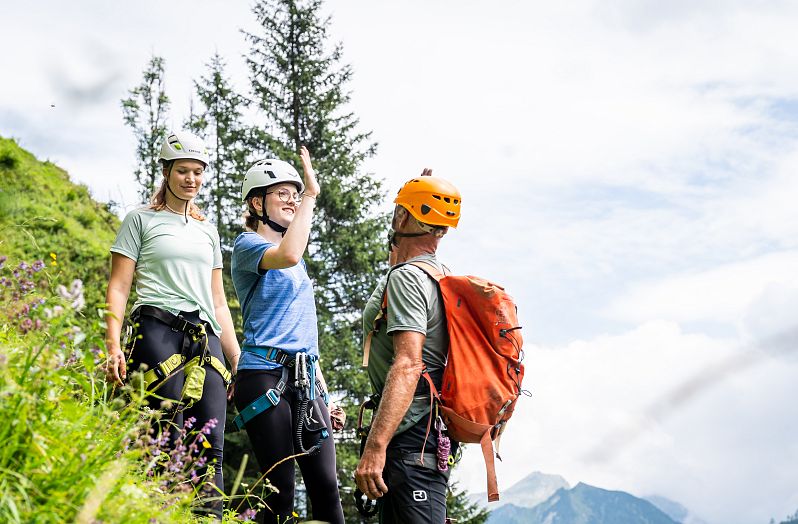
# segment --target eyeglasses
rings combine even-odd
[[[291,192],[284,188],[282,188],[276,191],[266,192],[268,194],[276,193],[278,197],[282,202],[287,203],[291,202],[293,200],[294,203],[298,205],[301,204],[302,199],[302,195],[296,192]]]

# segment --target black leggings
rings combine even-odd
[[[211,447],[207,449],[200,445],[207,462],[205,473],[212,467],[214,472],[214,483],[219,490],[224,491],[222,468],[225,420],[226,414],[226,388],[222,376],[210,366],[206,366],[206,373],[202,398],[186,409],[166,410],[168,414],[158,422],[159,430],[169,429],[170,435],[170,444],[174,447],[176,437],[189,417],[195,417],[194,429],[199,430],[211,419],[217,419],[217,424],[206,437]],[[144,364],[150,369],[175,354],[181,352],[184,333],[175,331],[159,320],[152,317],[142,315],[137,320],[139,326],[136,334],[142,338],[135,337],[129,360],[129,368],[134,371]],[[161,405],[165,398],[175,403],[180,400],[186,374],[181,369],[172,374],[165,380],[152,386],[156,390],[146,398],[151,409],[161,409]],[[208,333],[207,340],[209,353],[224,362],[220,339],[206,326]],[[205,505],[206,509],[221,516],[222,506],[221,499]],[[194,323],[200,323],[198,312],[180,313],[187,320]],[[201,350],[195,342],[188,348],[192,351]],[[213,498],[222,496],[214,490],[209,496]]]
[[[246,423],[246,429],[262,474],[281,460],[295,454],[293,424],[296,406],[297,392],[291,380],[283,393],[277,406],[268,409]],[[295,459],[301,472],[312,509],[312,519],[338,524],[344,524],[344,519],[337,482],[335,448],[332,433],[323,441],[320,452],[312,456],[305,455]],[[293,522],[295,475],[294,462],[290,460],[275,466],[267,476],[269,482],[280,491],[266,495],[265,502],[269,507],[261,511],[265,514],[262,523],[279,523]],[[242,370],[237,374],[234,400],[239,412],[255,399],[277,384],[281,376],[281,369],[275,370]],[[320,400],[319,405],[328,429],[332,427],[327,406]],[[315,443],[303,440],[303,446],[308,448]]]

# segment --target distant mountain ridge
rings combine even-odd
[[[486,492],[470,494],[469,499],[480,506],[493,511],[506,504],[512,504],[519,507],[531,508],[545,501],[561,488],[570,489],[569,483],[562,476],[538,472],[534,472],[523,479],[514,484],[506,490],[502,490],[500,494],[500,500],[488,505]]]
[[[501,492],[501,501],[487,504],[485,492],[470,495],[470,499],[481,507],[487,507],[491,512],[486,524],[704,524],[701,520],[691,515],[685,507],[664,497],[654,496],[643,499],[622,491],[607,490],[579,482],[574,488],[561,476],[538,472],[534,472]]]
[[[679,524],[651,503],[624,492],[605,490],[579,482],[573,489],[561,488],[545,501],[532,508],[521,508],[510,503],[491,512],[486,524]]]

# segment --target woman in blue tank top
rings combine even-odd
[[[294,461],[284,459],[294,456],[302,474],[314,519],[334,523],[344,523],[337,481],[334,444],[331,431],[343,428],[343,411],[333,405],[327,406],[329,400],[319,364],[318,331],[313,289],[302,257],[307,247],[315,203],[320,190],[307,149],[302,146],[301,155],[305,178],[304,183],[295,168],[286,162],[276,159],[260,160],[249,169],[243,182],[242,195],[248,206],[247,231],[236,239],[231,263],[233,282],[242,308],[244,339],[235,385],[234,400],[240,414],[236,419],[236,426],[246,428],[261,470],[278,490],[267,495],[264,522],[294,522]]]

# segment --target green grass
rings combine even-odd
[[[51,291],[56,283],[46,268],[35,272],[6,264],[0,271],[0,396],[0,467],[0,522],[148,522],[151,517],[163,522],[185,522],[191,520],[189,496],[165,493],[161,496],[153,496],[157,477],[148,478],[138,459],[143,449],[135,444],[149,427],[149,418],[138,406],[140,397],[135,391],[115,392],[103,379],[101,368],[104,358],[101,350],[102,334],[99,317],[92,318],[72,309],[67,301]],[[127,494],[140,492],[148,495],[135,503]]]
[[[110,270],[109,248],[113,241],[120,222],[106,205],[94,201],[85,186],[72,183],[66,172],[49,162],[41,162],[10,139],[0,137],[0,252],[16,262],[40,259],[50,262],[50,253],[54,253],[62,276],[66,282],[78,277],[83,280],[86,290],[86,301],[89,306],[95,308],[104,304],[104,293]]]
[[[160,474],[156,463],[168,457],[153,446],[148,431],[154,414],[142,409],[140,384],[117,390],[104,382],[104,325],[102,321],[105,289],[110,271],[109,249],[121,221],[107,207],[92,200],[86,187],[72,183],[65,171],[48,162],[40,162],[10,139],[0,139],[0,373],[0,522],[19,523],[79,522],[170,523],[202,522],[208,520],[191,512],[200,485],[186,481],[192,465],[177,475]],[[69,288],[75,279],[81,279],[86,306],[77,312],[57,290],[60,284]],[[226,500],[226,506],[238,507],[243,497],[255,498],[242,488],[236,501]],[[228,510],[224,522],[238,522],[234,510]]]

